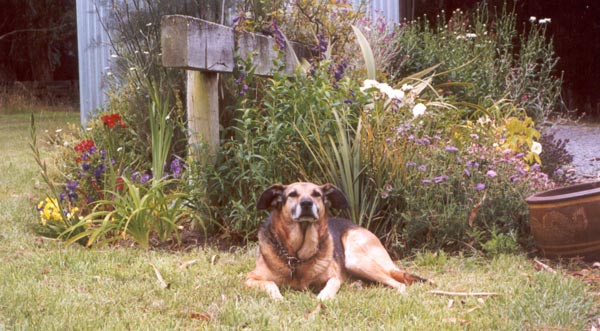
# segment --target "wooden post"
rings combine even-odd
[[[189,135],[189,147],[196,159],[201,158],[201,155],[206,152],[209,160],[214,159],[219,145],[219,125],[218,84],[217,73],[187,70],[187,83],[186,81],[187,93],[186,101],[187,107],[187,115]]]
[[[189,144],[192,150],[203,145],[209,153],[209,157],[214,163],[219,144],[219,114],[217,73],[232,73],[235,66],[235,56],[246,60],[250,55],[256,68],[255,73],[259,75],[270,76],[278,69],[272,62],[279,54],[275,49],[276,44],[273,38],[258,34],[238,32],[229,27],[191,17],[178,15],[170,15],[162,18],[161,27],[162,62],[165,67],[174,67],[187,69],[187,109],[189,136]],[[290,50],[286,50],[285,58],[285,72],[294,72],[296,64]],[[308,57],[311,53],[302,45],[292,42],[292,46],[299,59]]]

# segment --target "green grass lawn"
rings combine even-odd
[[[258,291],[246,289],[241,282],[254,265],[254,246],[229,252],[198,248],[186,251],[145,251],[135,248],[116,248],[88,249],[78,246],[64,247],[57,242],[36,236],[32,228],[38,221],[33,207],[44,195],[45,190],[29,148],[29,114],[0,115],[0,273],[0,330],[288,330],[589,330],[599,316],[595,296],[597,284],[586,282],[562,268],[556,267],[558,272],[536,271],[534,261],[522,255],[503,255],[495,258],[450,256],[440,253],[423,253],[401,264],[412,272],[434,280],[438,285],[418,285],[410,287],[404,296],[388,288],[358,283],[344,284],[335,300],[320,304],[313,293],[283,291],[285,301],[274,302]],[[46,129],[50,133],[80,120],[77,113],[44,112],[36,115],[40,141]],[[448,291],[497,292],[498,296],[485,298],[440,296],[429,293],[433,289]],[[168,285],[165,289],[156,275],[155,268]]]

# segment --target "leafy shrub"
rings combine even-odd
[[[223,142],[217,162],[213,169],[205,169],[201,171],[200,182],[206,182],[209,188],[207,192],[203,190],[199,192],[195,201],[195,205],[211,205],[211,215],[220,222],[220,226],[233,238],[252,238],[262,217],[254,208],[255,201],[264,188],[275,182],[291,182],[303,179],[320,181],[315,174],[319,166],[305,147],[305,141],[315,141],[334,133],[337,125],[333,116],[334,109],[342,113],[349,118],[359,113],[360,104],[353,95],[352,81],[346,80],[336,82],[329,68],[330,62],[324,61],[315,67],[313,75],[298,75],[294,81],[279,73],[260,85],[262,97],[258,102],[255,98],[254,85],[250,84],[254,79],[251,70],[243,76],[250,87],[240,102],[235,112],[237,116],[232,126],[226,129],[227,139]],[[197,166],[207,167],[198,163]]]

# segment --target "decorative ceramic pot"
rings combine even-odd
[[[600,182],[573,185],[538,193],[527,198],[529,210],[530,227],[536,244],[545,256],[550,258],[561,257],[571,257],[580,256],[588,260],[600,261]]]

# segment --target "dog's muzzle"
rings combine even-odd
[[[296,205],[293,211],[292,215],[292,219],[297,222],[315,222],[319,220],[318,208],[316,204],[310,199],[303,199]]]

